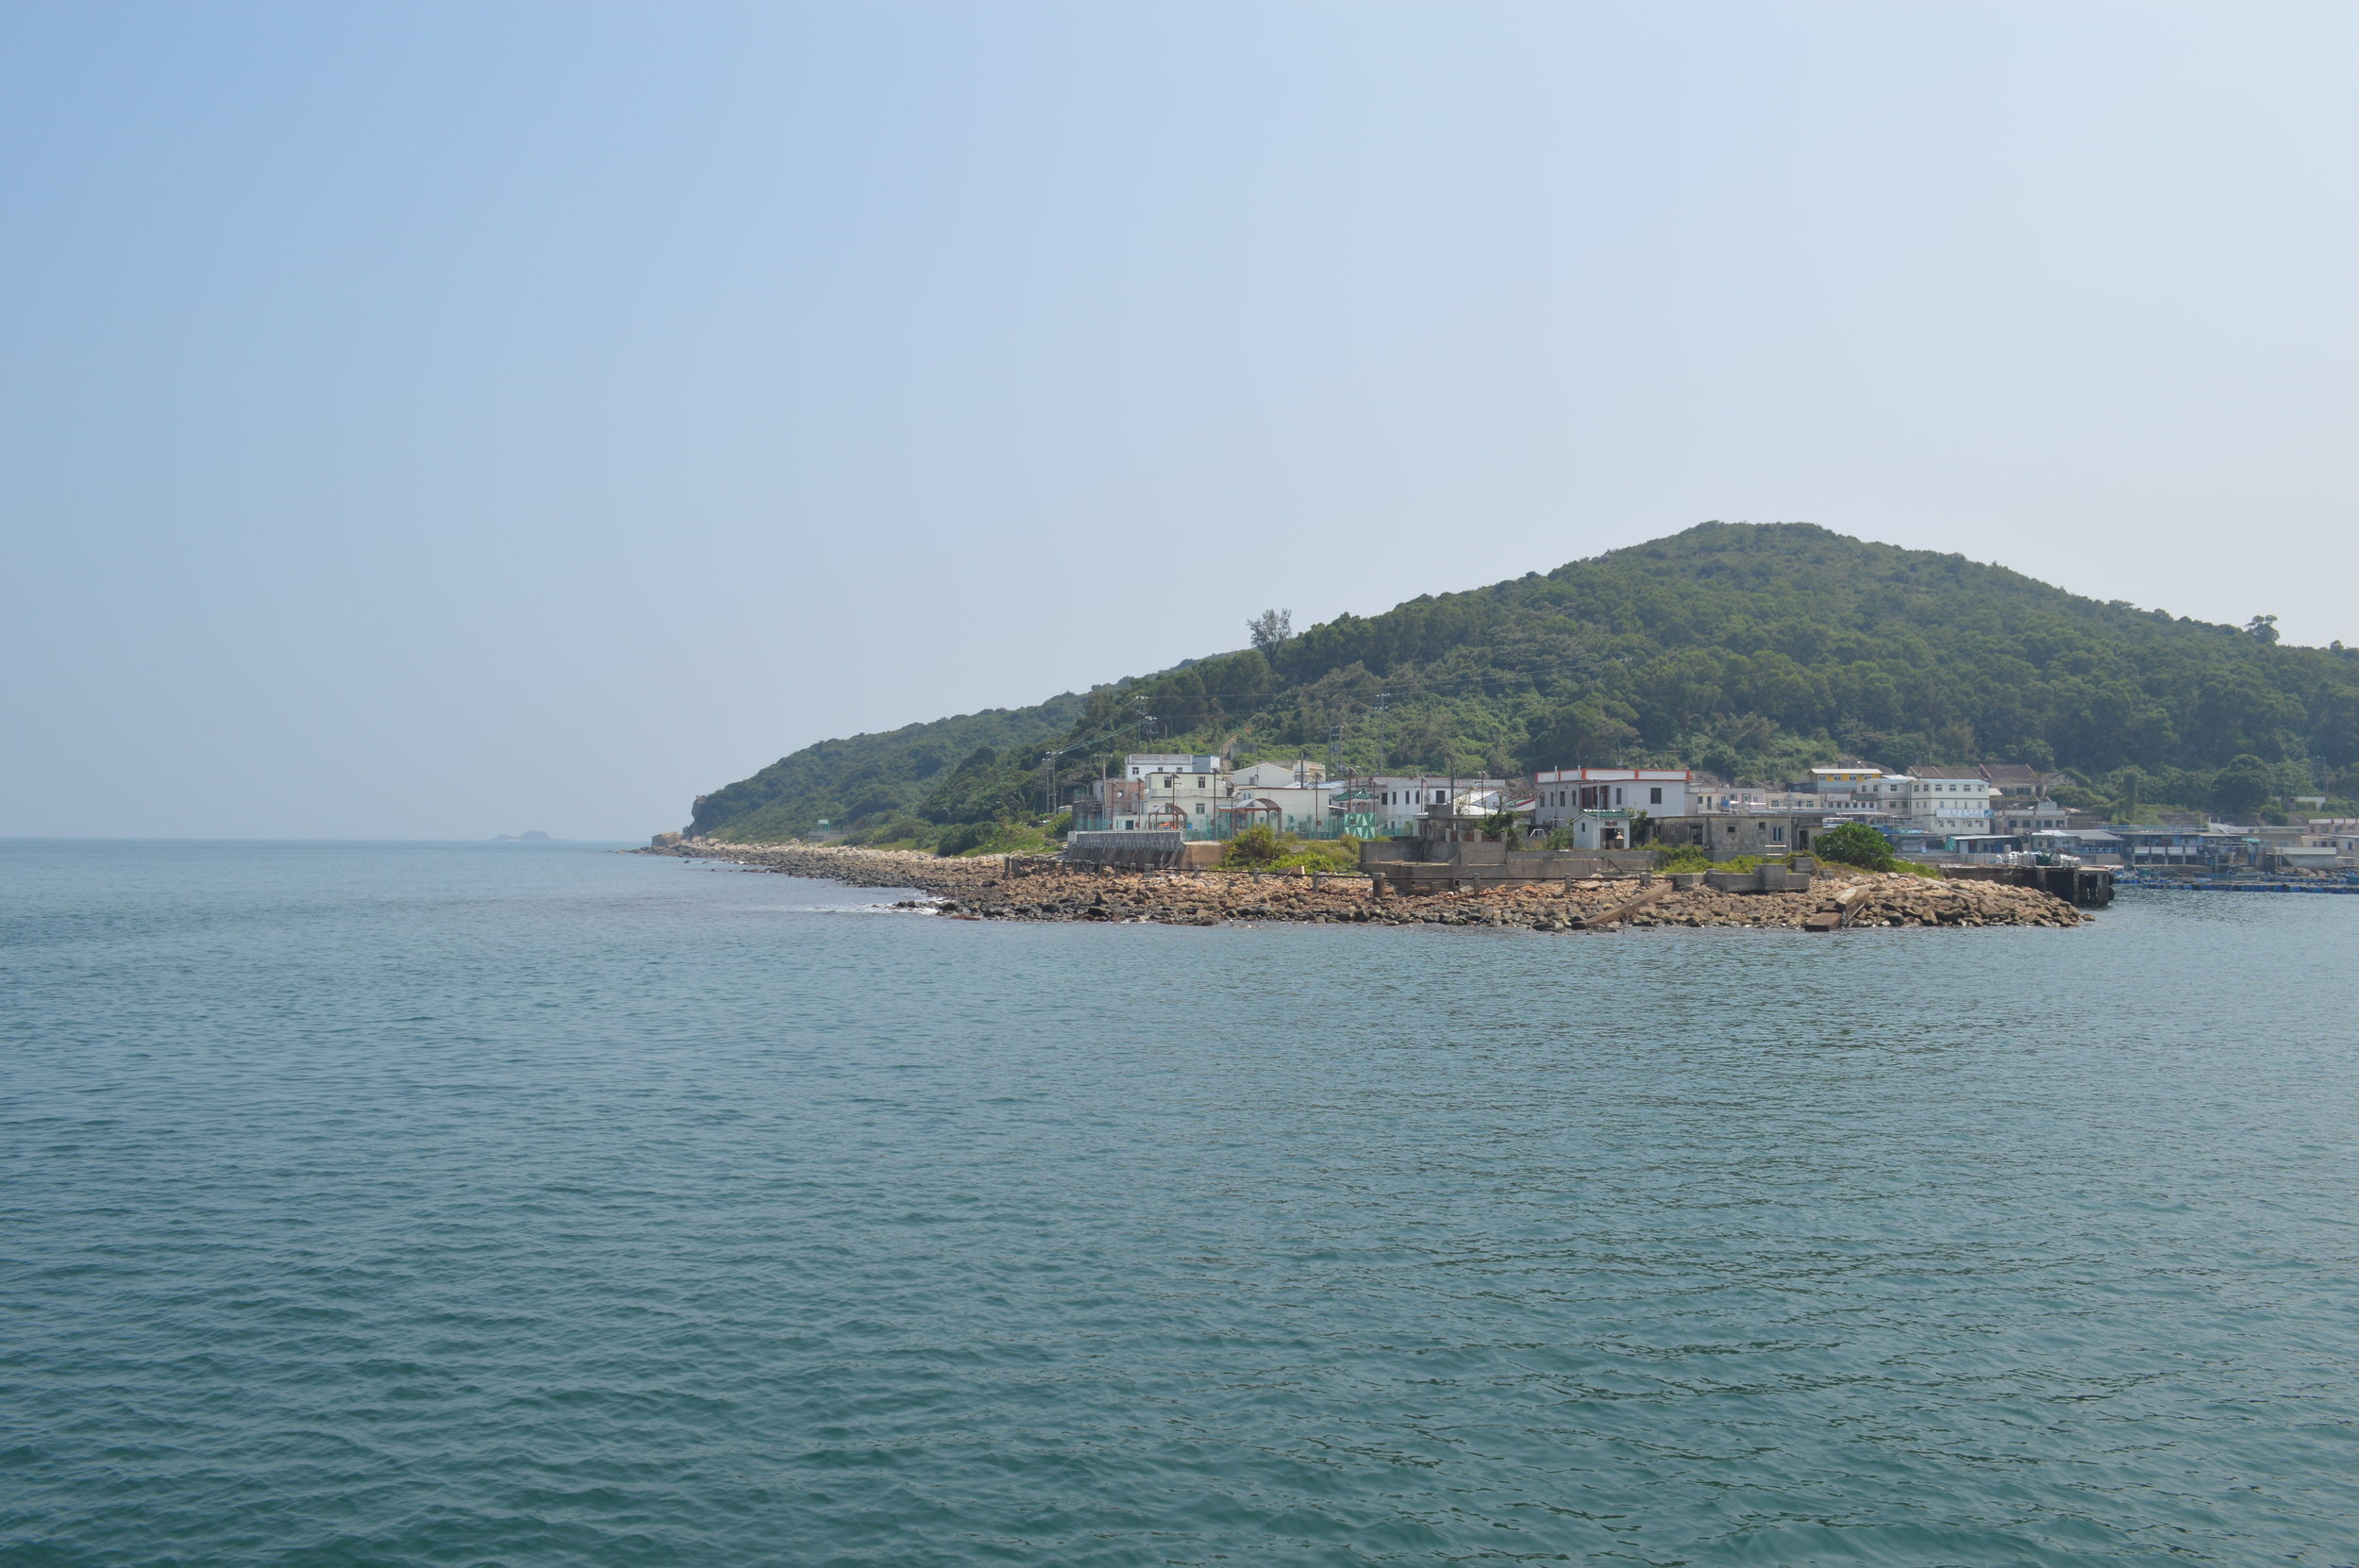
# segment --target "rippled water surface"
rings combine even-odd
[[[970,924],[878,909],[894,896],[576,847],[17,843],[0,860],[0,1562],[30,1564],[2297,1563],[2359,1561],[2358,899],[2133,893],[2084,931],[1507,933]]]

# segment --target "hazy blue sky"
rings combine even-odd
[[[0,11],[0,834],[634,836],[683,822],[690,798],[818,738],[1036,698],[1240,643],[1248,613],[1286,604],[1298,624],[1548,566],[1710,519],[1797,521],[2008,564],[2078,591],[2226,621],[2270,610],[2294,641],[2357,640],[2359,6],[1287,4],[331,5],[12,5]]]

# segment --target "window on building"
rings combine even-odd
[[[1664,800],[1664,793],[1661,787],[1651,787],[1649,792],[1649,805],[1661,805]]]

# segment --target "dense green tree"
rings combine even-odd
[[[1638,737],[1636,729],[1591,699],[1531,716],[1527,722],[1527,739],[1520,754],[1527,767],[1536,770],[1551,767],[1614,764]]]
[[[1230,841],[1223,854],[1223,863],[1233,866],[1258,868],[1275,864],[1286,852],[1286,845],[1275,830],[1265,825],[1257,824],[1242,830]]]
[[[1879,871],[1890,871],[1898,865],[1898,857],[1889,840],[1871,826],[1859,823],[1847,823],[1820,834],[1814,846],[1819,859]]]
[[[2217,809],[2240,818],[2249,818],[2268,803],[2279,783],[2277,771],[2257,756],[2246,755],[2234,758],[2213,777],[2209,802]]]

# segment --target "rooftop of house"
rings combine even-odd
[[[1463,786],[1484,788],[1504,788],[1508,780],[1464,773],[1454,775],[1437,773],[1419,775],[1364,775],[1364,781],[1378,787],[1411,787],[1442,785],[1451,783]]]
[[[1534,776],[1537,781],[1550,783],[1597,782],[1693,782],[1704,776],[1690,770],[1677,769],[1654,769],[1614,766],[1611,767],[1570,767],[1541,771]]]
[[[1216,756],[1191,754],[1139,753],[1126,755],[1124,759],[1126,771],[1135,777],[1146,772],[1165,773],[1208,773],[1219,771],[1223,759]]]

